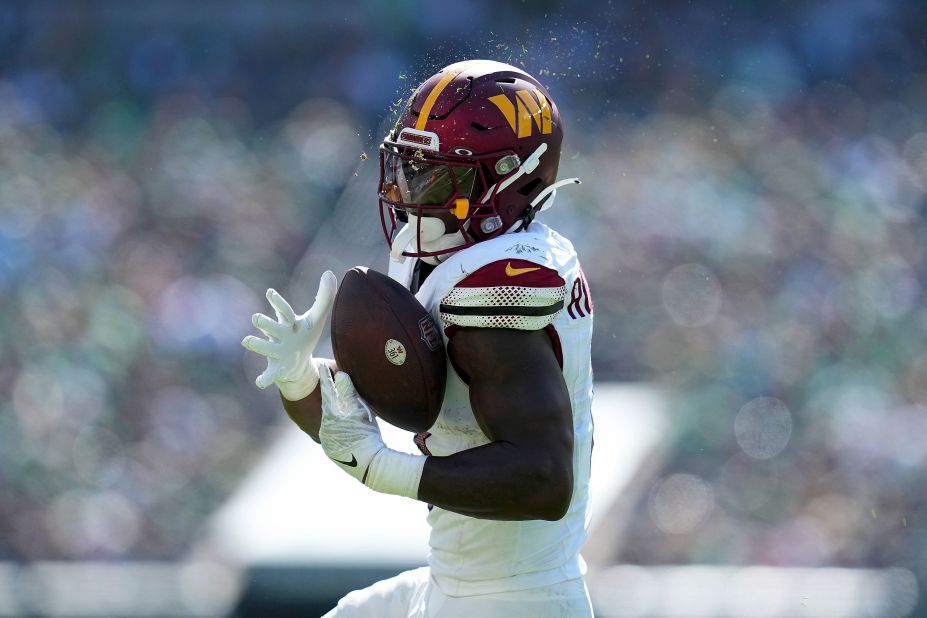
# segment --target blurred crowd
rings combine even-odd
[[[628,146],[622,153],[591,152],[594,170],[621,170],[611,183],[589,183],[586,204],[618,199],[620,205],[596,216],[601,225],[586,239],[587,267],[597,304],[596,375],[636,372],[661,381],[675,396],[671,416],[679,430],[661,477],[638,507],[624,546],[615,550],[623,560],[656,563],[698,562],[922,567],[927,550],[927,495],[920,489],[927,456],[927,314],[924,291],[927,271],[927,199],[927,75],[920,75],[889,99],[865,101],[848,87],[826,81],[783,110],[753,90],[735,84],[718,92],[704,112],[694,115],[660,113],[614,128]]]
[[[642,499],[615,559],[629,562],[905,566],[916,570],[927,551],[923,473],[927,460],[927,219],[927,63],[923,37],[925,17],[902,2],[858,1],[777,4],[668,3],[659,9],[591,3],[570,14],[554,6],[454,4],[482,38],[461,37],[437,9],[367,2],[363,18],[347,20],[330,4],[307,16],[297,3],[156,3],[130,9],[117,2],[5,5],[0,10],[0,373],[0,501],[0,559],[172,558],[183,555],[210,514],[266,448],[283,419],[275,395],[252,386],[260,367],[238,345],[271,285],[307,303],[321,269],[385,260],[375,201],[376,139],[393,106],[434,69],[463,56],[485,56],[522,65],[549,85],[567,125],[560,176],[580,176],[585,184],[564,191],[544,218],[576,242],[591,284],[597,320],[593,362],[598,380],[655,380],[674,394],[670,442],[659,477]]]

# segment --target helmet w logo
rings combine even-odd
[[[505,117],[509,125],[518,138],[528,137],[532,136],[532,120],[543,135],[552,133],[551,111],[546,97],[538,89],[534,88],[530,90],[517,90],[515,104],[505,94],[501,94],[489,97],[489,101],[496,105]]]

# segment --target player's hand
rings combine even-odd
[[[242,346],[267,358],[267,368],[254,381],[262,390],[275,382],[284,398],[296,402],[312,392],[318,384],[319,376],[312,354],[321,336],[326,318],[334,299],[337,288],[337,279],[332,271],[326,271],[322,276],[314,304],[308,311],[297,316],[289,303],[274,289],[267,289],[266,297],[276,313],[276,320],[260,313],[252,315],[252,324],[268,337],[264,339],[249,335],[243,339]]]
[[[318,370],[320,375],[322,400],[322,415],[319,436],[320,442],[325,454],[349,474],[363,483],[369,467],[376,454],[386,447],[381,437],[379,426],[369,411],[359,398],[350,376],[344,372],[338,372],[333,379],[326,365],[318,362]]]

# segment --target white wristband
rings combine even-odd
[[[372,489],[378,492],[402,496],[414,499],[418,499],[418,489],[426,458],[425,456],[408,454],[387,448],[383,448],[375,455],[368,468],[365,484]]]
[[[277,382],[278,389],[283,397],[290,401],[298,401],[304,398],[314,391],[319,382],[319,374],[317,369],[315,363],[309,363],[305,374],[295,381]]]

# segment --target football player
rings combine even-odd
[[[428,565],[347,595],[327,617],[592,616],[580,552],[588,522],[588,488],[593,435],[591,345],[593,304],[572,243],[534,218],[553,203],[558,188],[579,180],[556,181],[563,131],[558,110],[547,90],[527,72],[499,62],[479,60],[451,64],[424,82],[415,92],[380,149],[379,208],[390,251],[390,276],[407,286],[441,326],[449,361],[446,395],[436,423],[415,439],[422,455],[403,454],[386,447],[346,373],[338,371],[333,360],[312,358],[337,287],[335,275],[325,272],[313,308],[299,316],[276,291],[267,291],[277,319],[257,314],[252,321],[269,339],[247,336],[242,345],[268,358],[268,369],[255,380],[261,389],[276,383],[289,417],[322,446],[334,464],[371,489],[428,502],[431,531]]]

